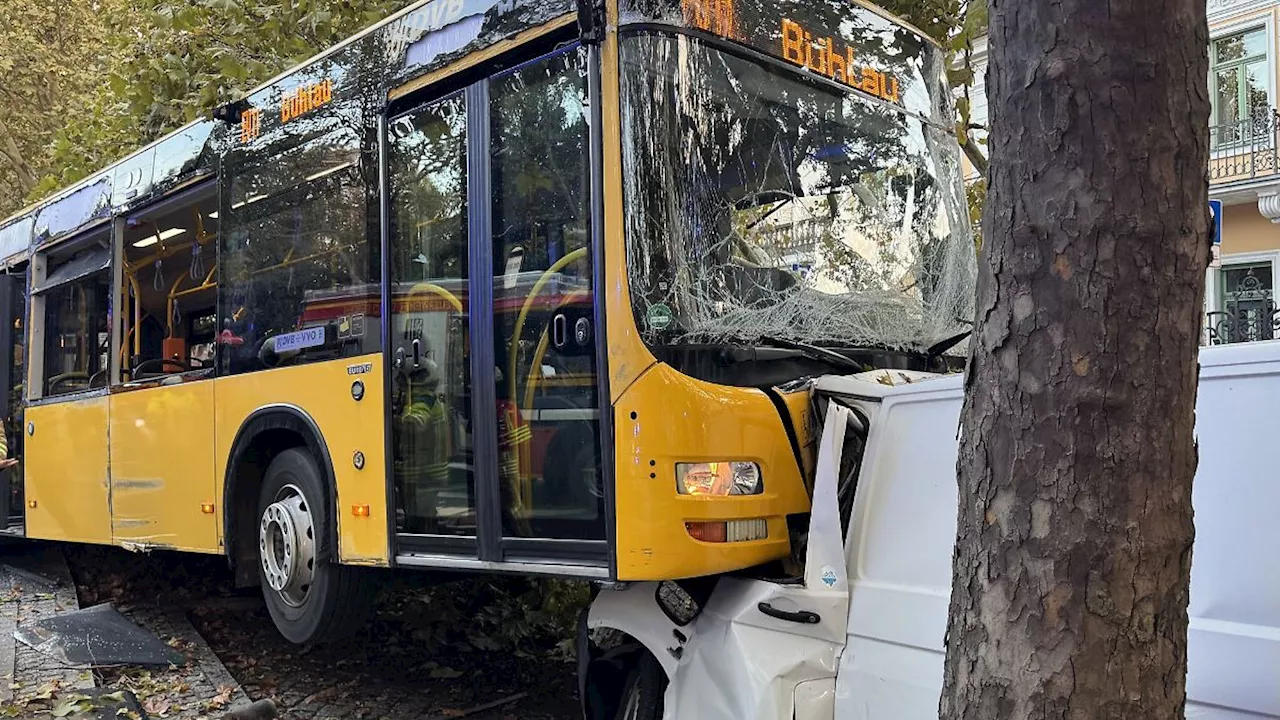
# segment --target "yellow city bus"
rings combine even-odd
[[[969,327],[975,272],[940,48],[900,21],[855,0],[433,0],[418,3],[0,225],[0,345],[8,450],[22,462],[6,475],[9,536],[226,555],[242,585],[260,584],[280,633],[300,644],[350,632],[369,609],[378,568],[527,573],[610,582],[699,578],[788,563],[803,544],[814,467],[808,378],[831,372],[940,367]]]

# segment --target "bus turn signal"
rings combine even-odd
[[[741,542],[766,539],[768,537],[767,522],[762,518],[742,520],[705,522],[685,522],[686,528],[689,535],[696,540],[712,543]]]

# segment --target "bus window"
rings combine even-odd
[[[456,94],[392,121],[390,130],[391,228],[393,308],[391,333],[393,386],[392,406],[393,468],[397,497],[397,530],[412,534],[475,536],[476,530],[474,479],[471,451],[469,346],[467,328],[468,247],[466,149],[466,102]]]
[[[540,537],[596,540],[605,538],[603,494],[599,447],[593,287],[591,282],[587,81],[585,51],[578,47],[526,65],[491,81],[492,202],[495,350],[498,365],[498,432],[504,532],[508,537]]]
[[[107,268],[110,258],[110,250],[98,244],[66,257],[51,257],[45,281],[35,291],[44,297],[43,395],[52,396],[105,387],[109,365],[110,340],[108,318],[110,280]]]
[[[289,365],[362,355],[380,350],[380,265],[368,222],[377,198],[367,190],[375,184],[359,151],[359,138],[351,131],[339,130],[288,150],[251,167],[232,172],[229,206],[220,238],[219,355],[223,374],[234,374]]]
[[[124,312],[124,333],[121,354],[123,368],[128,380],[136,382],[188,371],[213,371],[212,351],[217,283],[215,247],[218,224],[216,195],[211,192],[202,200],[161,216],[131,219],[124,240],[124,283],[129,303]]]

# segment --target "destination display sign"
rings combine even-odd
[[[781,59],[809,73],[834,81],[883,101],[928,115],[932,113],[932,97],[941,91],[942,51],[918,32],[852,0],[624,0],[624,22],[656,22],[687,27],[709,33]]]

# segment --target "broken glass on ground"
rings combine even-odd
[[[108,602],[87,609],[64,613],[21,624],[14,635],[17,640],[70,666],[83,667],[98,667],[120,665],[132,665],[162,667],[185,664],[186,658],[152,633],[137,626]]]

